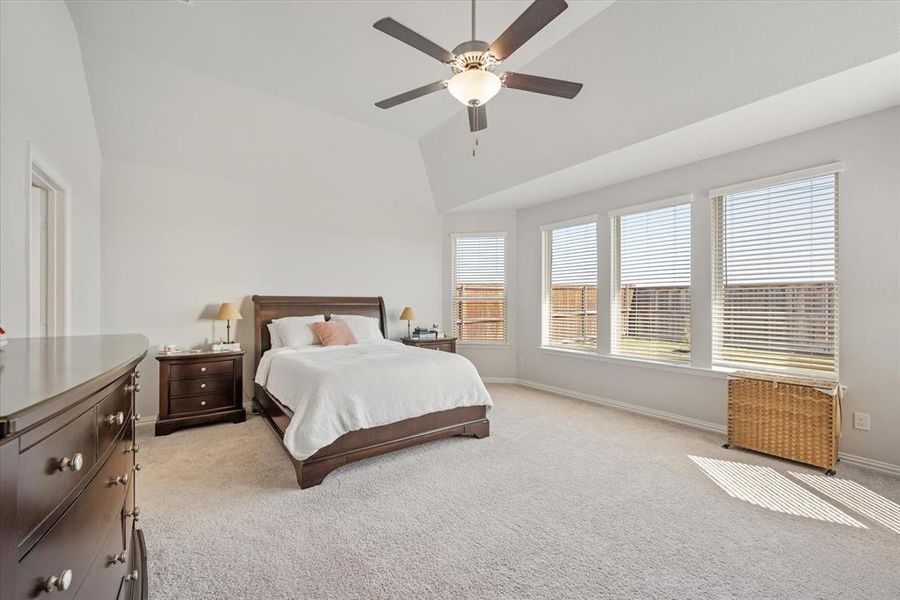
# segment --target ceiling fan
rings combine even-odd
[[[461,43],[450,52],[391,18],[386,17],[373,24],[375,28],[425,53],[451,68],[453,74],[450,79],[437,81],[375,103],[378,108],[387,109],[446,88],[454,97],[467,106],[470,131],[476,132],[487,128],[485,104],[504,87],[572,99],[580,92],[583,84],[574,82],[512,72],[494,73],[495,69],[514,52],[569,7],[564,0],[536,0],[491,44],[475,39],[475,0],[472,0],[472,39]]]

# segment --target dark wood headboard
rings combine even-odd
[[[254,360],[254,373],[258,366],[262,354],[272,346],[267,325],[275,319],[290,316],[306,316],[323,314],[329,319],[331,314],[352,314],[378,318],[382,334],[387,337],[385,308],[382,297],[326,297],[304,296],[263,296],[255,295],[251,297],[254,304],[255,322],[254,335],[255,339]]]

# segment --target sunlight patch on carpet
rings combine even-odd
[[[730,496],[773,511],[860,528],[866,528],[866,526],[769,467],[688,455],[690,459],[712,480]]]
[[[843,504],[849,508],[886,527],[896,533],[900,534],[900,506],[884,497],[853,481],[810,474],[790,472],[791,475],[828,497]]]

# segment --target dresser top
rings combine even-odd
[[[8,339],[9,343],[0,350],[0,428],[19,414],[30,410],[73,389],[93,381],[109,372],[138,361],[147,352],[148,338],[138,334],[106,335]]]

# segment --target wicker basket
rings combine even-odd
[[[841,431],[841,388],[836,382],[818,381],[744,373],[736,373],[728,379],[728,444],[831,470],[835,466],[838,456],[838,441]]]

